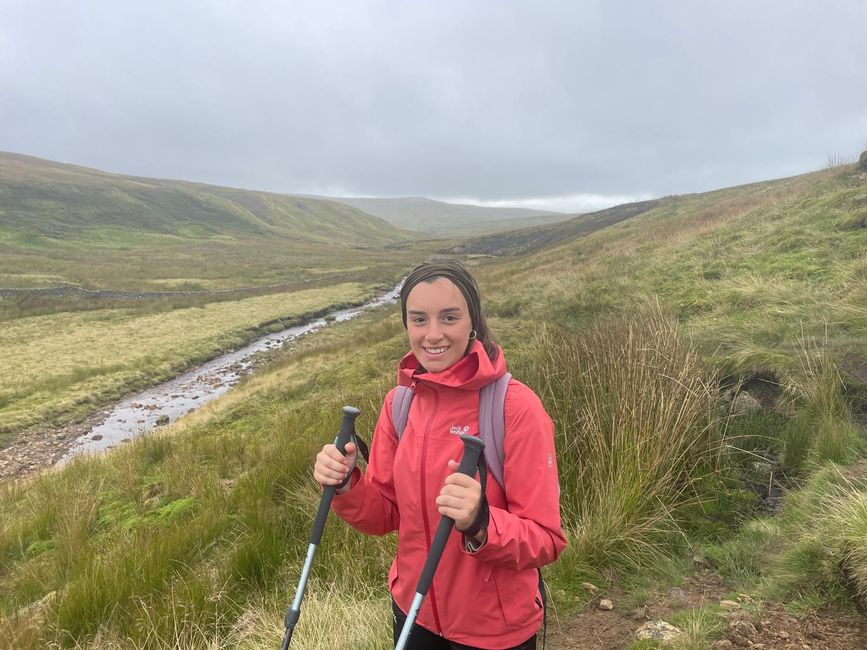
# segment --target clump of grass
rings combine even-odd
[[[699,499],[698,482],[718,470],[722,452],[722,438],[719,432],[717,398],[696,350],[681,334],[676,322],[657,307],[647,307],[619,319],[612,318],[581,332],[543,326],[534,342],[528,382],[539,390],[557,428],[562,510],[571,533],[570,550],[595,565],[621,561],[638,566],[658,553],[660,543],[678,530],[677,520],[681,506]]]
[[[867,602],[867,465],[863,462],[846,468],[829,463],[816,471],[803,486],[788,493],[779,516],[754,520],[743,527],[735,537],[705,550],[705,554],[736,589],[743,591],[753,590],[760,598],[785,602],[794,611],[812,610],[833,603],[844,605]]]
[[[825,347],[810,339],[801,336],[796,349],[801,371],[791,375],[786,387],[787,394],[798,409],[785,430],[782,459],[785,466],[791,470],[801,469],[807,461],[844,463],[851,462],[861,445],[858,434],[853,425],[849,406],[844,395],[844,386],[836,365]]]
[[[720,615],[722,610],[717,606],[705,606],[677,612],[671,616],[669,622],[680,629],[683,634],[669,646],[675,650],[703,650],[711,645],[714,639],[722,635],[726,628],[726,624]]]

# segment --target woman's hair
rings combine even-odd
[[[498,349],[492,337],[485,320],[481,306],[480,294],[477,283],[469,271],[461,262],[450,260],[446,261],[425,262],[415,267],[408,275],[400,291],[400,296],[403,326],[407,328],[407,298],[414,287],[421,282],[432,282],[440,278],[448,279],[460,290],[467,303],[470,314],[472,328],[476,333],[476,337],[483,345],[490,360],[494,361],[498,354]]]

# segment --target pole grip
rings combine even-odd
[[[424,567],[416,589],[417,594],[426,595],[455,521],[448,516],[442,516],[426,559]],[[464,450],[457,472],[473,477],[478,466],[480,456],[484,449],[485,445],[479,438],[467,435],[461,435],[460,437],[464,444]]]
[[[336,490],[336,486],[330,485],[324,487],[323,493],[311,533],[310,543],[319,546],[332,500]],[[353,406],[343,406],[343,417],[337,437],[335,441],[335,445],[341,454],[345,454],[345,448],[355,432],[355,421],[361,411]]]

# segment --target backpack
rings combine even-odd
[[[511,374],[507,373],[481,388],[479,399],[479,437],[485,445],[484,450],[485,464],[505,494],[505,487],[503,471],[504,466],[505,412],[504,408],[505,398]],[[398,385],[392,403],[392,419],[399,442],[402,437],[407,423],[410,408],[415,392],[408,386]],[[538,585],[543,611],[543,629],[547,632],[547,597],[541,569],[538,569],[539,577]],[[484,479],[481,486],[484,494]]]

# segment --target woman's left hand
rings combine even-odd
[[[447,466],[454,472],[446,478],[445,483],[436,500],[440,514],[452,518],[458,531],[463,531],[470,527],[474,521],[480,507],[482,491],[480,483],[474,478],[458,472],[459,463],[450,459]]]

